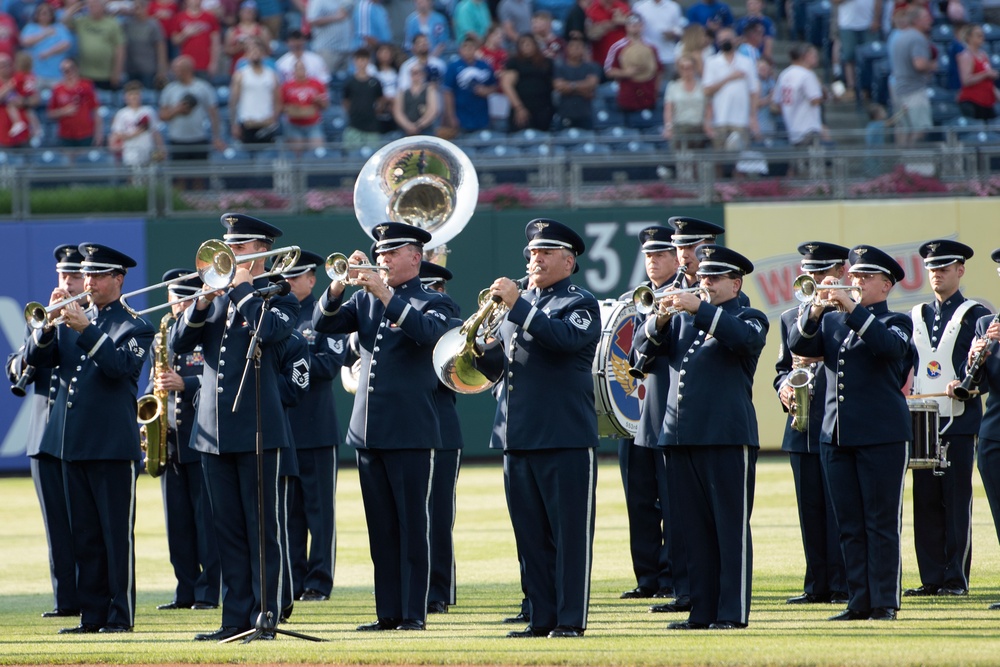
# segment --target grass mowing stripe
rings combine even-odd
[[[284,637],[272,642],[219,646],[190,641],[195,633],[219,627],[219,611],[156,611],[156,605],[171,600],[173,581],[167,555],[158,480],[140,478],[136,529],[138,601],[135,633],[124,635],[61,636],[54,633],[74,619],[42,619],[38,614],[52,607],[46,549],[38,507],[30,479],[0,478],[0,627],[0,664],[100,663],[105,664],[209,663],[466,664],[531,665],[937,665],[997,665],[1000,661],[1000,613],[986,610],[989,604],[1000,600],[1000,548],[978,474],[975,480],[972,592],[965,598],[905,598],[897,623],[830,623],[824,619],[842,608],[834,605],[786,605],[784,599],[801,591],[804,566],[790,470],[785,458],[764,458],[759,462],[752,525],[754,541],[754,582],[750,627],[742,631],[669,632],[665,625],[683,615],[647,613],[648,600],[618,600],[620,592],[633,587],[624,501],[616,462],[603,459],[598,476],[597,519],[589,628],[583,640],[505,639],[506,631],[521,628],[498,623],[516,611],[520,596],[512,533],[506,511],[500,465],[465,465],[458,484],[458,515],[455,529],[459,603],[446,615],[430,615],[426,633],[355,633],[354,626],[374,619],[372,572],[356,470],[341,470],[338,493],[338,558],[334,596],[328,603],[297,603],[288,628],[330,640],[322,645]],[[904,588],[918,585],[912,539],[912,508],[908,479],[903,534]]]

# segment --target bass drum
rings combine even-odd
[[[641,398],[644,390],[641,382],[630,376],[628,360],[635,326],[639,324],[634,303],[614,300],[600,301],[602,331],[593,365],[596,410],[598,419],[598,432],[601,437],[634,437],[638,429]]]

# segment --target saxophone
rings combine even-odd
[[[155,478],[163,474],[167,461],[167,445],[166,441],[168,430],[167,404],[169,391],[155,389],[155,380],[163,375],[170,367],[167,345],[168,330],[173,320],[173,314],[169,312],[161,318],[159,330],[153,341],[153,366],[152,375],[154,383],[153,392],[138,399],[137,419],[140,425],[140,446],[146,456],[145,468],[149,475]]]
[[[793,395],[789,411],[792,416],[791,428],[800,432],[807,432],[809,424],[809,412],[814,376],[812,365],[805,362],[802,357],[793,354],[793,370],[786,376],[785,383],[793,389]]]

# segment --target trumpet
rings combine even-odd
[[[389,271],[388,267],[384,266],[369,264],[350,264],[347,256],[342,253],[333,253],[325,260],[325,269],[327,274],[333,281],[340,282],[347,284],[356,284],[349,276],[351,271],[356,270]]]
[[[67,305],[90,297],[91,291],[87,290],[77,295],[63,299],[49,306],[45,306],[39,302],[33,302],[29,303],[25,306],[24,313],[25,320],[29,327],[36,330],[47,327],[53,327],[63,323],[65,317],[61,316],[49,321],[48,317],[52,313],[60,310]]]
[[[793,283],[793,290],[796,300],[804,304],[826,306],[834,306],[838,305],[825,299],[820,298],[819,293],[823,291],[842,290],[847,290],[851,299],[857,302],[861,301],[861,287],[836,284],[818,284],[809,274],[802,274],[797,277]]]
[[[121,295],[120,301],[125,310],[135,317],[170,307],[175,303],[180,303],[197,299],[217,291],[230,287],[235,276],[238,265],[270,257],[275,257],[271,270],[255,277],[258,278],[279,275],[294,267],[299,258],[300,250],[299,246],[290,246],[237,257],[231,248],[221,240],[208,240],[201,244],[196,255],[196,271]],[[127,300],[137,295],[188,280],[198,276],[208,288],[169,302],[137,311],[128,305]]]
[[[640,285],[633,290],[632,300],[638,313],[647,316],[655,312],[658,308],[660,303],[671,299],[678,294],[687,293],[697,294],[705,301],[708,296],[708,291],[702,287],[680,288],[671,288],[658,295],[649,287],[645,285]],[[673,315],[677,313],[678,309],[671,307],[667,309],[667,315]]]

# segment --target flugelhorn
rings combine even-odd
[[[24,311],[25,320],[29,327],[33,329],[39,329],[49,326],[55,326],[64,322],[64,317],[61,316],[50,321],[48,319],[49,315],[57,311],[70,304],[90,297],[91,291],[87,290],[74,296],[63,299],[46,307],[39,302],[31,302],[26,305]]]
[[[824,291],[841,290],[847,290],[851,299],[857,302],[861,300],[861,288],[856,286],[818,283],[808,274],[802,274],[797,277],[793,283],[793,292],[797,301],[810,305],[836,306],[836,304],[820,298],[819,293]]]
[[[121,305],[131,314],[137,317],[152,312],[171,307],[174,303],[180,303],[197,299],[217,291],[230,287],[235,276],[238,265],[271,257],[276,258],[270,270],[254,278],[258,278],[279,275],[293,268],[298,261],[301,249],[297,246],[290,246],[252,254],[237,256],[229,246],[220,240],[208,240],[201,244],[196,255],[195,267],[196,271],[124,294],[120,298]],[[188,280],[198,276],[208,288],[190,295],[186,295],[172,302],[168,302],[137,311],[128,305],[127,300],[137,295],[176,283]]]
[[[672,299],[676,295],[684,293],[698,294],[704,300],[708,295],[708,291],[702,287],[680,288],[671,288],[657,295],[649,286],[641,285],[633,290],[632,300],[639,314],[648,316],[656,311],[661,302]],[[677,309],[669,307],[667,313],[671,315],[676,314]]]
[[[370,264],[361,264],[353,265],[349,263],[349,259],[344,253],[334,253],[329,255],[325,262],[325,269],[327,274],[333,281],[342,282],[346,284],[355,284],[353,280],[349,277],[350,271],[357,270],[384,271],[389,271],[388,267]]]
[[[509,309],[499,297],[490,295],[489,290],[485,289],[480,292],[478,310],[460,326],[447,331],[438,341],[433,351],[433,362],[437,376],[442,383],[457,393],[466,394],[475,394],[489,389],[500,377],[488,375],[476,367],[476,360],[484,355],[484,341],[496,337]],[[537,268],[518,282],[519,286],[537,272]]]

